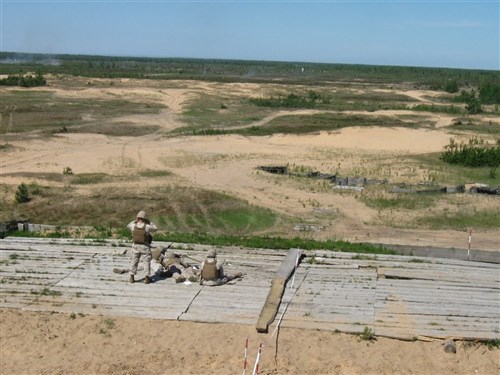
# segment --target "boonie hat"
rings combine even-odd
[[[145,211],[141,211],[137,214],[137,218],[145,219],[146,217],[146,213]]]

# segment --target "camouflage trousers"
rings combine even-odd
[[[150,276],[151,268],[151,263],[152,255],[150,247],[148,245],[134,244],[132,248],[131,264],[130,271],[130,275],[136,275],[138,267],[141,257],[143,262],[144,270],[144,276]]]
[[[218,286],[223,285],[236,279],[238,279],[242,277],[242,272],[238,272],[233,275],[222,275],[224,276],[214,280],[202,280],[200,281],[200,285],[209,286]]]
[[[170,264],[164,272],[167,277],[171,277],[177,282],[175,283],[183,282],[186,280],[193,282],[198,282],[198,277],[196,276],[192,267],[185,267],[179,264]]]

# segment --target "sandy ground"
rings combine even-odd
[[[299,374],[320,375],[333,374],[352,375],[390,374],[453,375],[462,374],[497,375],[500,370],[500,350],[471,342],[456,342],[456,353],[445,353],[442,341],[426,342],[410,342],[379,338],[375,342],[364,341],[355,336],[329,332],[291,329],[282,329],[273,337],[269,334],[258,334],[253,326],[243,326],[224,324],[208,324],[99,316],[88,316],[25,312],[5,309],[0,309],[0,336],[2,347],[0,362],[0,374],[125,374],[129,375],[160,374],[242,374],[245,355],[245,343],[248,338],[247,365],[246,374],[252,374],[260,344],[262,344],[261,358],[258,366],[259,374]]]
[[[443,230],[439,231],[400,229],[376,224],[377,212],[368,208],[350,194],[335,194],[287,186],[256,172],[258,165],[305,165],[327,173],[377,168],[377,160],[394,160],[395,164],[406,155],[441,151],[451,137],[444,128],[453,118],[445,115],[429,115],[437,125],[432,129],[380,128],[349,128],[336,132],[302,136],[278,135],[256,138],[233,135],[225,136],[170,138],[163,133],[181,125],[177,117],[185,104],[199,91],[220,90],[220,84],[192,83],[193,87],[167,88],[136,87],[132,90],[118,87],[105,89],[89,88],[75,91],[52,88],[58,95],[100,97],[116,95],[150,98],[167,105],[169,109],[155,116],[131,116],[115,120],[147,125],[161,125],[160,132],[136,138],[85,134],[64,134],[46,139],[8,140],[16,149],[2,154],[1,173],[30,172],[60,172],[69,165],[75,173],[104,173],[124,175],[146,168],[172,171],[187,184],[230,193],[254,203],[281,212],[305,217],[312,212],[312,206],[303,202],[315,202],[314,206],[340,213],[342,218],[316,235],[317,239],[336,238],[345,240],[441,246],[466,247],[468,234],[459,231]],[[281,329],[278,339],[256,334],[254,327],[227,325],[212,325],[98,316],[71,316],[16,311],[1,309],[0,374],[230,374],[243,373],[244,340],[249,337],[249,362],[246,374],[251,374],[259,342],[264,344],[260,374],[500,374],[499,350],[489,350],[486,346],[473,343],[459,343],[456,354],[445,353],[441,342],[404,342],[381,338],[374,342],[361,341],[354,336],[316,331]],[[499,251],[499,230],[475,231],[474,245],[481,249]],[[230,86],[239,96],[254,93],[259,88],[251,84],[235,84]],[[429,93],[413,91],[405,93],[417,101],[429,102]],[[22,181],[17,178],[3,176],[2,182],[15,185]],[[484,204],[498,204],[498,201],[488,201]],[[383,115],[401,115],[396,112]]]

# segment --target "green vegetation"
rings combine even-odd
[[[485,344],[488,348],[490,350],[496,349],[500,349],[500,339],[491,339],[486,341]]]
[[[271,79],[277,79],[278,83],[322,84],[327,81],[351,82],[355,80],[376,83],[394,83],[415,82],[416,86],[442,90],[454,81],[458,87],[478,86],[498,82],[499,71],[459,69],[363,65],[310,63],[304,62],[285,62],[168,58],[148,58],[78,55],[50,54],[25,54],[13,52],[0,52],[0,62],[8,62],[2,64],[3,74],[19,74],[38,71],[44,74],[66,74],[78,76],[108,78],[180,79],[195,79],[230,82],[267,82]]]
[[[497,82],[486,82],[482,84],[479,90],[479,98],[482,104],[500,104],[500,82],[496,81]]]
[[[190,100],[182,114],[183,122],[187,125],[173,131],[172,134],[197,132],[200,129],[210,129],[223,130],[235,126],[244,126],[256,121],[262,120],[269,111],[269,109],[258,107],[237,96],[232,96],[221,89],[221,96],[205,94],[205,93],[197,95],[197,97]],[[221,102],[224,102],[224,108],[221,108]]]
[[[110,136],[137,136],[157,132],[158,136],[239,134],[245,136],[334,132],[347,127],[398,127],[431,129],[453,119],[453,125],[446,129],[460,137],[467,133],[489,136],[488,143],[451,144],[443,153],[418,155],[386,154],[376,156],[377,162],[369,159],[374,155],[346,155],[328,146],[314,151],[315,165],[324,164],[327,173],[385,179],[406,186],[415,186],[421,182],[434,186],[478,182],[496,186],[500,183],[498,168],[500,128],[497,123],[500,72],[494,71],[377,66],[187,59],[151,59],[92,56],[41,55],[30,61],[26,56],[0,52],[0,59],[18,58],[17,64],[1,64],[4,74],[25,78],[35,71],[49,78],[50,87],[36,90],[3,87],[0,108],[1,130],[6,136],[0,150],[4,154],[19,150],[19,136],[26,131],[32,136],[51,136],[63,133],[95,133]],[[317,214],[326,200],[311,198],[297,199],[304,208],[319,209],[299,217],[289,217],[258,206],[259,200],[246,201],[224,194],[177,185],[181,179],[168,170],[178,165],[211,168],[215,163],[238,160],[240,154],[228,154],[157,156],[164,166],[162,170],[146,170],[124,153],[102,161],[109,167],[109,173],[82,173],[67,166],[60,172],[12,172],[9,177],[43,182],[24,185],[21,192],[6,184],[0,184],[0,216],[6,222],[13,217],[62,226],[46,236],[87,236],[67,229],[63,225],[95,226],[98,238],[130,238],[124,226],[136,213],[136,207],[143,207],[164,232],[155,235],[155,240],[285,249],[290,247],[333,249],[343,251],[378,253],[386,249],[337,241],[313,241],[314,233],[290,232],[295,224],[310,219],[319,225],[332,226],[342,217],[341,208],[330,214]],[[368,187],[361,193],[332,191],[330,181],[305,178],[316,169],[300,166],[292,176],[269,177],[259,172],[257,178],[279,185],[285,182],[308,193],[333,194],[359,200],[378,211],[377,222],[368,223],[417,228],[461,228],[465,227],[492,228],[498,221],[498,212],[493,209],[473,211],[474,204],[449,198],[439,194],[392,194],[381,188]],[[199,86],[189,92],[182,104],[183,111],[172,126],[163,122],[140,124],[140,115],[159,114],[165,109],[163,88],[180,88],[183,92],[192,85],[190,79],[210,81],[209,89],[204,90]],[[425,97],[424,105],[408,91],[417,88],[441,90]],[[75,76],[108,78],[131,77],[145,80],[84,79],[68,77]],[[393,116],[375,112],[381,110],[403,110]],[[141,185],[141,192],[127,190],[128,183]],[[139,95],[136,89],[148,86],[148,95]],[[461,204],[467,204],[473,215],[464,214]],[[227,82],[250,82],[250,85],[228,85]],[[74,95],[73,90],[81,90],[85,95]],[[470,116],[483,110],[483,116]],[[437,116],[446,120],[437,124]],[[179,119],[185,126],[176,127]],[[30,204],[19,204],[22,199]],[[99,95],[86,95],[90,91]],[[260,156],[250,155],[258,161]]]
[[[84,133],[96,133],[108,135],[141,135],[156,131],[158,126],[136,126],[125,123],[108,122],[111,118],[133,114],[139,114],[158,113],[160,109],[165,107],[161,104],[155,104],[131,100],[110,98],[106,99],[58,97],[53,92],[43,91],[10,90],[2,93],[2,102],[0,106],[0,112],[4,120],[8,125],[5,130],[11,133],[18,133],[30,131],[41,131],[49,134],[73,132]]]
[[[492,167],[470,167],[457,164],[452,164],[446,163],[441,159],[442,153],[428,153],[430,154],[415,155],[411,157],[416,165],[427,170],[427,180],[438,185],[457,185],[466,183],[471,181],[475,181],[493,186],[500,186],[500,178],[491,174]]]
[[[432,207],[439,197],[438,194],[424,194],[390,193],[380,190],[372,190],[372,191],[362,196],[361,199],[367,206],[378,210],[393,209],[397,209],[412,210]]]
[[[215,236],[205,233],[170,233],[162,235],[155,236],[159,240],[189,243],[200,243],[218,246],[238,246],[254,248],[281,249],[300,248],[306,250],[323,249],[337,251],[361,253],[384,254],[396,254],[393,250],[386,249],[382,247],[368,244],[357,244],[344,241],[329,240],[325,241],[318,241],[309,239],[293,238],[291,239],[278,237],[260,236],[240,237],[224,235]]]
[[[85,173],[83,174],[79,174],[75,175],[71,178],[71,182],[72,184],[83,185],[88,185],[97,184],[103,182],[105,182],[108,175],[104,173]]]
[[[174,175],[170,172],[165,170],[141,170],[138,174],[142,177],[151,178],[166,177]]]
[[[459,107],[438,105],[430,104],[432,105],[426,104],[419,104],[412,107],[411,110],[418,111],[430,112],[439,113],[444,113],[458,115],[463,115],[465,110]]]
[[[282,95],[277,97],[263,98],[249,98],[250,102],[258,106],[269,107],[276,108],[274,107],[295,108],[314,108],[322,104],[330,104],[330,99],[326,96],[321,95],[314,91],[310,90],[306,96],[302,96],[295,94]]]
[[[375,332],[370,328],[365,326],[363,331],[359,336],[360,339],[364,341],[372,341],[376,340]]]
[[[25,183],[21,183],[18,187],[16,192],[15,197],[16,202],[21,203],[25,203],[29,201],[30,200],[29,195],[29,193],[27,185]]]
[[[309,239],[297,238],[286,238],[274,236],[245,236],[217,235],[199,232],[194,233],[184,232],[175,232],[167,233],[159,232],[154,234],[154,241],[165,241],[191,244],[200,243],[215,246],[235,246],[253,248],[284,250],[292,248],[299,248],[305,250],[315,250],[319,249],[344,252],[375,254],[396,254],[396,251],[379,246],[361,243],[354,243],[338,240],[333,240],[321,241]],[[58,231],[49,233],[35,232],[15,232],[8,234],[11,236],[34,237],[57,238],[73,238],[75,234],[59,229]],[[116,230],[111,234],[106,230],[102,228],[96,228],[103,231],[103,238],[116,237],[120,236],[122,239],[129,240],[129,233],[125,230]],[[307,261],[311,264],[317,264],[313,257]],[[92,232],[92,238],[99,236],[99,232]],[[355,259],[374,259],[372,258],[352,258]]]
[[[454,139],[451,139],[449,144],[445,146],[445,151],[442,153],[441,158],[445,163],[456,164],[471,167],[496,167],[500,166],[500,146],[489,147],[482,145],[485,143],[477,138],[471,138],[468,143],[456,143]]]
[[[384,116],[352,115],[337,113],[322,113],[324,114],[301,115],[289,115],[276,118],[262,126],[256,126],[248,128],[236,130],[233,132],[245,135],[260,136],[265,136],[279,133],[292,134],[300,134],[313,133],[323,131],[335,131],[346,127],[359,126],[371,127],[372,126],[395,127],[411,127],[413,123],[408,123],[404,121]]]
[[[278,216],[272,211],[252,205],[245,201],[234,198],[226,194],[206,190],[183,187],[166,186],[139,194],[118,188],[95,188],[90,196],[79,197],[75,192],[79,185],[84,184],[96,185],[103,181],[121,181],[121,177],[115,177],[102,174],[84,174],[67,176],[71,185],[60,188],[47,188],[40,186],[36,199],[32,199],[29,205],[17,205],[7,200],[0,202],[2,209],[2,220],[7,221],[11,212],[15,211],[22,217],[29,218],[33,222],[57,225],[68,225],[103,226],[107,228],[123,228],[136,213],[136,206],[140,206],[151,213],[151,219],[158,224],[166,231],[206,232],[215,235],[229,233],[236,235],[251,235],[272,228],[287,219]],[[47,202],[50,202],[51,210],[46,209]],[[132,206],[131,201],[136,202]]]
[[[6,78],[0,80],[0,86],[14,86],[29,87],[42,86],[46,85],[46,80],[41,73],[38,73],[34,76],[30,74],[24,75],[21,74],[17,75],[10,75]]]
[[[381,92],[359,92],[353,87],[344,87],[334,92],[325,90],[325,92],[318,92],[311,90],[304,92],[299,91],[291,93],[283,94],[267,97],[249,98],[249,102],[260,107],[298,109],[302,108],[343,111],[352,110],[363,110],[371,112],[379,110],[396,109],[406,109],[405,103],[411,100],[408,96],[393,93]]]
[[[63,175],[73,175],[73,172],[71,168],[69,167],[65,167],[63,170]]]
[[[425,215],[415,220],[417,225],[424,227],[431,228],[436,230],[445,229],[461,230],[465,231],[471,227],[478,228],[493,229],[498,228],[498,223],[500,223],[500,209],[496,208],[476,209],[474,208],[470,210],[461,210],[457,212],[448,212],[446,211],[441,214]]]
[[[453,129],[461,131],[479,133],[487,135],[493,135],[497,136],[500,135],[500,126],[496,126],[490,121],[487,122],[469,118],[459,118],[449,127]]]

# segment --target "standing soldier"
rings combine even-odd
[[[143,256],[144,272],[144,283],[148,285],[151,281],[150,274],[151,261],[152,257],[151,250],[151,233],[157,231],[157,227],[146,218],[146,211],[140,211],[137,215],[136,219],[128,224],[127,228],[132,232],[133,248],[130,271],[130,284],[135,282],[134,276],[136,275],[138,266],[141,256]]]

